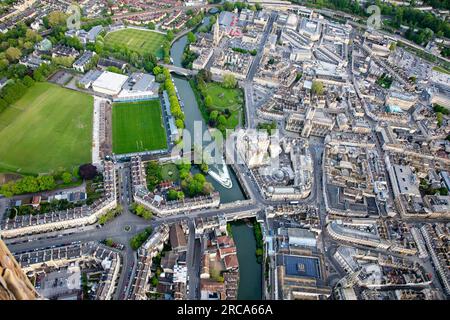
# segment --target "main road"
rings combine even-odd
[[[258,68],[264,52],[264,48],[268,37],[272,30],[274,20],[277,14],[273,13],[270,16],[262,37],[261,41],[257,50],[257,53],[253,59],[245,80],[242,85],[244,90],[245,100],[246,116],[246,120],[247,128],[251,129],[255,128],[256,108],[253,101],[253,80]]]

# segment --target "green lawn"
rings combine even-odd
[[[239,123],[239,119],[242,109],[244,103],[243,98],[242,90],[237,88],[231,89],[224,88],[218,83],[211,82],[206,85],[207,89],[207,93],[212,99],[212,109],[223,112],[228,108],[231,113],[227,120],[226,128],[231,129],[235,128]]]
[[[167,147],[167,141],[165,128],[163,124],[160,100],[151,100],[149,101],[118,103],[114,104],[113,109],[113,152],[116,154],[121,154],[164,149]]]
[[[165,39],[165,35],[157,32],[127,28],[108,33],[105,37],[105,44],[113,46],[116,45],[124,45],[131,50],[135,51],[141,54],[152,53],[161,58],[162,52],[162,45]]]
[[[93,97],[82,93],[62,88],[56,85],[48,83],[35,83],[21,99],[0,114],[0,171],[7,172],[18,172],[31,174],[46,173],[62,168],[67,169],[91,161],[93,102]]]
[[[242,97],[242,93],[240,89],[231,89],[223,88],[220,84],[211,82],[206,84],[208,96],[211,96],[213,103],[213,108],[223,112],[227,107],[231,111],[237,110],[241,108],[243,103]]]

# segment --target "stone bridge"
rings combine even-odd
[[[173,73],[184,76],[193,76],[198,74],[198,71],[196,70],[192,70],[168,64],[162,64],[162,66],[168,69],[169,69],[170,72]]]

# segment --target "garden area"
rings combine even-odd
[[[393,81],[392,77],[386,74],[384,74],[378,78],[376,82],[376,84],[377,84],[385,89],[389,89]]]
[[[234,129],[240,124],[242,124],[244,100],[243,91],[237,87],[237,82],[233,75],[225,75],[222,83],[212,82],[208,71],[204,71],[199,73],[195,79],[191,79],[190,83],[196,97],[196,99],[205,122],[211,127],[218,128],[224,135],[226,129]]]
[[[162,165],[155,161],[150,161],[147,166],[146,174],[147,180],[147,186],[150,191],[160,193],[165,197],[167,201],[181,200],[187,197],[191,198],[203,195],[210,195],[214,190],[212,184],[206,181],[206,178],[203,173],[192,174],[191,171],[192,165],[189,163],[180,163],[176,164],[172,163],[168,163]],[[160,184],[164,182],[169,182],[168,186],[162,188]]]

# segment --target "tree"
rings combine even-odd
[[[63,25],[66,23],[67,15],[64,13],[60,11],[52,11],[47,17],[48,21],[48,25],[51,27],[54,27]]]
[[[174,189],[170,189],[167,194],[167,200],[171,201],[176,200],[180,199],[178,197],[178,192]]]
[[[205,98],[205,105],[207,108],[211,108],[213,104],[213,101],[211,96],[207,95]]]
[[[23,84],[28,87],[29,87],[33,86],[35,82],[31,77],[27,75],[28,76],[25,76],[23,80]]]
[[[167,39],[170,43],[174,38],[175,36],[173,31],[172,30],[168,30],[166,36]]]
[[[185,179],[189,176],[190,171],[191,167],[191,163],[189,162],[184,162],[177,164],[177,168],[179,172],[180,179],[184,180]]]
[[[441,127],[443,122],[443,114],[441,112],[437,112],[436,114],[437,118],[437,123],[438,127]]]
[[[226,125],[227,121],[226,117],[224,115],[220,115],[217,120],[220,125]]]
[[[115,66],[109,66],[108,68],[107,66],[107,71],[119,74],[123,74],[122,70]]]
[[[5,53],[7,58],[10,62],[14,62],[20,59],[20,58],[22,54],[21,52],[18,48],[12,47],[8,48]]]
[[[8,106],[8,104],[4,99],[0,98],[0,113],[5,110]]]
[[[106,238],[104,242],[106,246],[112,247],[114,243],[112,239],[110,238]]]
[[[42,36],[41,36],[35,31],[31,29],[27,29],[26,34],[25,36],[27,40],[34,43],[38,42],[42,40]]]
[[[152,233],[152,229],[150,227],[148,228],[147,228],[142,232],[138,234],[137,234],[130,240],[130,244],[133,250],[137,250],[148,238],[151,234]]]
[[[76,37],[64,37],[63,41],[61,42],[67,46],[75,48],[76,50],[80,50],[84,47],[83,46],[80,40]]]
[[[97,169],[94,165],[90,164],[84,164],[79,167],[79,174],[82,179],[87,180],[91,180],[98,174]]]
[[[313,94],[318,95],[323,95],[324,91],[324,87],[322,82],[320,81],[313,81],[311,90]]]
[[[210,114],[210,116],[209,114],[210,119],[215,120],[213,121],[217,120],[219,114],[217,110],[213,110]]]
[[[68,184],[72,182],[73,178],[72,174],[68,172],[64,172],[61,177],[64,183],[64,184]]]
[[[230,74],[225,74],[223,78],[223,84],[225,88],[235,88],[237,83],[237,82],[234,75]]]
[[[153,22],[149,22],[147,25],[148,29],[153,30],[155,30],[155,24]]]
[[[396,42],[392,42],[389,47],[389,50],[392,52],[396,50],[397,44]]]
[[[162,67],[158,66],[155,66],[153,69],[153,74],[156,76],[163,73],[163,71]]]
[[[196,42],[196,37],[194,33],[193,32],[189,32],[187,35],[187,39],[189,43],[192,43]]]
[[[146,220],[150,220],[153,216],[152,212],[148,210],[145,210],[143,211],[141,216]]]
[[[208,173],[209,168],[207,163],[203,162],[202,163],[200,166],[200,170],[204,173]]]
[[[40,70],[36,69],[37,70],[34,70],[33,74],[33,78],[36,82],[37,81],[41,82],[45,80],[45,78]]]
[[[150,191],[153,191],[158,184],[162,181],[161,168],[158,163],[157,161],[150,161],[147,166],[147,172],[146,170],[147,176],[147,186]]]
[[[74,63],[75,59],[74,57],[54,57],[53,59],[52,57],[52,62],[57,65],[59,65],[68,68],[72,67],[73,63]]]
[[[184,121],[180,119],[176,119],[175,122],[177,128],[180,129],[184,129]]]
[[[157,76],[155,78],[156,82],[161,83],[165,82],[166,79],[164,74],[160,73],[162,74],[155,75]]]
[[[40,176],[36,178],[36,181],[38,185],[39,191],[43,191],[50,190],[54,189],[56,186],[56,184],[53,176],[45,175],[44,176]]]
[[[159,281],[157,277],[155,276],[153,276],[150,281],[153,287],[156,287],[159,283]]]
[[[230,2],[226,1],[227,2],[224,2],[222,7],[223,11],[230,11],[230,12],[234,10],[234,4]]]
[[[135,213],[136,215],[141,217],[147,220],[151,219],[153,217],[153,213],[145,208],[144,206],[140,205],[134,204],[132,209]]]
[[[8,59],[4,58],[5,59],[1,59],[0,62],[0,71],[2,70],[6,70],[8,68],[9,64],[9,63]]]
[[[197,196],[201,194],[210,194],[214,189],[212,185],[210,183],[206,182],[206,179],[204,175],[200,173],[198,173],[193,176],[189,173],[186,177],[186,178],[183,179],[181,184],[184,191],[186,193],[191,197],[193,197]]]

